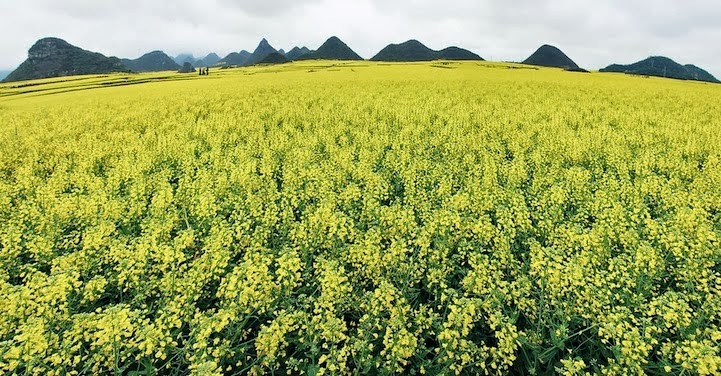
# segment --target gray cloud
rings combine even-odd
[[[555,44],[582,66],[594,69],[613,63],[630,63],[652,55],[666,55],[682,63],[694,63],[721,77],[721,51],[714,46],[721,38],[721,4],[714,0],[664,0],[648,1],[608,0],[603,2],[582,0],[516,0],[512,2],[497,0],[421,0],[399,1],[371,0],[342,1],[332,0],[273,0],[251,1],[234,0],[114,1],[84,0],[26,0],[12,4],[7,0],[0,0],[0,11],[4,15],[0,30],[5,37],[0,47],[0,68],[12,68],[22,62],[34,41],[45,36],[59,36],[78,46],[110,55],[133,58],[154,49],[161,49],[172,55],[187,51],[199,56],[212,52],[222,55],[243,49],[252,50],[263,36],[276,47],[288,49],[298,44],[315,48],[331,35],[337,35],[364,57],[370,58],[387,44],[415,38],[436,49],[455,44],[470,49],[491,60],[516,61],[524,59],[543,43]]]
[[[310,5],[321,2],[321,0],[308,0],[304,1],[292,0],[275,0],[253,1],[231,0],[217,0],[217,3],[222,6],[236,9],[247,14],[264,17],[273,17],[290,13],[298,10]]]

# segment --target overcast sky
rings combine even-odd
[[[504,61],[521,61],[543,43],[556,45],[583,67],[597,69],[612,63],[631,63],[653,55],[668,56],[683,64],[694,63],[721,78],[721,3],[717,0],[662,0],[646,1],[624,0],[368,0],[135,0],[0,0],[0,34],[0,69],[13,69],[26,58],[28,48],[40,37],[56,36],[82,48],[120,57],[136,58],[146,52],[159,49],[173,56],[186,51],[200,57],[214,51],[221,56],[244,49],[252,51],[264,36],[276,48],[289,49],[296,45],[316,48],[331,35],[337,35],[364,58],[370,58],[388,43],[398,43],[414,38],[435,49],[456,45],[470,50],[489,60]]]

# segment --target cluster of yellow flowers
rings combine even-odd
[[[494,63],[400,64],[302,62],[283,66],[223,70],[210,77],[73,92],[84,80],[56,83],[45,96],[0,84],[0,375],[152,374],[193,375],[332,374],[556,374],[574,375],[683,374],[712,375],[721,373],[721,90],[713,85],[611,75],[582,75],[549,69],[516,71]]]

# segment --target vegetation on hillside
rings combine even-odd
[[[280,64],[289,62],[289,61],[285,56],[278,52],[273,52],[268,55],[258,62],[257,64]]]
[[[360,60],[364,59],[361,57],[337,37],[333,36],[321,45],[316,51],[308,52],[296,58],[296,60],[345,60],[347,61]]]
[[[178,70],[180,67],[173,59],[161,51],[153,51],[133,60],[129,59],[123,59],[122,62],[127,68],[135,72],[152,72],[174,70]]]
[[[614,64],[600,70],[602,72],[614,72],[638,75],[652,76],[685,80],[703,81],[708,82],[717,83],[721,82],[708,72],[694,65],[682,65],[666,57],[654,56],[633,64],[625,65]]]
[[[308,47],[298,47],[296,46],[286,53],[285,55],[290,61],[295,60],[299,57],[308,53],[312,51],[307,48]]]
[[[549,45],[543,45],[528,58],[522,62],[524,64],[548,67],[555,67],[570,70],[582,70],[579,66],[557,47]]]
[[[99,53],[87,51],[72,45],[61,39],[55,38],[44,38],[37,41],[28,51],[28,58],[15,70],[6,77],[3,82],[17,81],[76,75],[121,72],[125,72],[129,70],[117,57],[107,57]]]
[[[456,47],[451,47],[438,51],[433,50],[424,45],[420,42],[416,40],[410,40],[400,44],[391,44],[382,49],[380,52],[369,60],[374,61],[407,62],[416,61],[449,60],[483,60],[481,57],[469,51]]]
[[[274,53],[279,53],[276,49],[270,45],[268,41],[264,38],[263,38],[252,54],[248,57],[246,61],[243,65],[252,65],[260,63],[263,60],[270,55]]]
[[[243,51],[231,53],[225,57],[214,64],[214,65],[219,66],[242,66],[246,64],[251,54],[250,52],[243,50]]]
[[[203,58],[197,61],[196,60],[195,66],[200,67],[209,67],[214,65],[218,63],[221,59],[218,55],[214,53],[210,53]]]

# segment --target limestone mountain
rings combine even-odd
[[[400,44],[391,44],[385,47],[370,60],[375,61],[405,62],[416,61],[429,61],[441,59],[450,60],[483,60],[481,57],[467,50],[456,47],[449,47],[439,51],[433,50],[416,40],[410,40]]]
[[[183,53],[178,55],[173,60],[180,66],[184,65],[185,62],[190,62],[191,64],[195,64],[197,60],[193,55],[194,54]]]
[[[410,40],[400,44],[391,44],[382,49],[379,53],[369,60],[376,61],[433,61],[436,57],[434,51],[416,40]]]
[[[530,57],[523,61],[523,64],[547,67],[552,67],[561,68],[569,70],[581,70],[579,66],[557,47],[546,44],[542,46],[531,55]]]
[[[315,51],[304,54],[297,58],[297,60],[364,60],[342,41],[335,36],[332,36]]]
[[[706,71],[694,65],[682,65],[669,58],[660,56],[653,56],[641,61],[628,65],[624,65],[614,64],[600,70],[602,72],[614,72],[630,74],[671,78],[685,80],[689,80],[719,83],[720,81]]]
[[[192,64],[188,61],[186,61],[183,65],[178,71],[178,73],[191,73],[196,72],[196,70]]]
[[[257,47],[248,59],[243,65],[253,65],[258,63],[264,59],[269,55],[273,53],[277,53],[277,50],[271,46],[265,38],[263,38]]]
[[[210,53],[205,57],[201,59],[196,61],[194,65],[198,67],[207,67],[212,66],[219,62],[221,59],[218,55],[214,53]]]
[[[122,61],[126,67],[135,72],[152,72],[159,71],[178,70],[180,67],[173,59],[161,51],[153,51],[133,60],[127,59],[122,59]]]
[[[688,65],[684,65],[688,73],[689,73],[693,80],[700,81],[717,83],[721,83],[720,81],[707,71],[697,66],[690,64],[686,64]]]
[[[251,55],[251,53],[245,50],[236,53],[236,52],[231,53],[219,61],[213,65],[230,66],[242,66],[246,64]]]
[[[299,58],[301,56],[307,54],[312,51],[310,51],[307,47],[302,47],[300,48],[296,46],[286,53],[285,55],[288,60],[295,60]]]
[[[280,64],[289,62],[289,60],[283,55],[279,53],[281,52],[273,52],[255,64]]]
[[[117,57],[107,57],[99,53],[84,50],[78,47],[74,46],[59,38],[44,38],[37,41],[29,50],[27,60],[5,78],[4,82],[87,74],[99,74],[115,72],[127,72],[128,68]]]
[[[476,54],[467,50],[458,47],[452,46],[437,52],[438,58],[445,60],[478,60],[480,61],[485,60]]]

